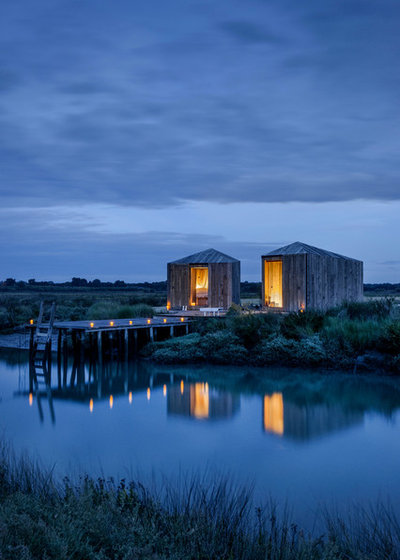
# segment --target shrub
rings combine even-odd
[[[327,358],[325,348],[318,334],[310,337],[299,340],[289,339],[279,335],[263,342],[254,349],[253,362],[257,365],[279,364],[294,365],[306,367],[312,367],[325,363]]]
[[[145,317],[153,317],[154,311],[152,307],[146,304],[142,304],[128,305],[124,305],[117,308],[116,318],[122,319],[126,318]]]
[[[266,338],[278,330],[279,320],[278,315],[270,313],[272,314],[252,314],[231,316],[227,320],[227,327],[239,338],[241,343],[248,349],[250,349],[257,345],[261,340]]]
[[[97,320],[114,318],[118,318],[151,317],[155,314],[153,308],[145,304],[127,305],[119,305],[111,301],[101,301],[94,304],[87,310],[86,315],[87,319],[93,319]]]
[[[393,309],[394,299],[392,298],[385,298],[378,300],[374,300],[366,302],[346,302],[342,307],[346,312],[347,317],[352,320],[384,319],[389,317]]]
[[[207,334],[202,336],[198,333],[194,333],[184,336],[175,338],[159,343],[154,343],[144,349],[144,354],[151,354],[155,361],[166,363],[184,363],[191,362],[208,361],[219,364],[239,364],[244,363],[247,358],[247,351],[240,343],[239,339],[227,330]]]
[[[395,321],[392,321],[386,324],[385,325],[381,334],[378,346],[381,351],[394,355],[400,354],[400,321],[399,320]]]
[[[311,310],[307,310],[303,312],[293,312],[283,318],[280,328],[281,334],[287,338],[296,340],[300,340],[301,338],[306,337],[320,331],[323,327],[325,315],[321,312]]]
[[[333,317],[328,317],[325,325],[321,332],[322,339],[331,350],[334,348],[347,354],[358,354],[370,349],[376,349],[380,339],[383,326],[381,322],[374,320],[351,320],[347,318]]]

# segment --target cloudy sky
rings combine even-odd
[[[145,0],[0,0],[0,278],[69,280],[72,276],[133,281],[166,279],[166,262],[212,246],[242,260],[242,279],[259,280],[261,254],[297,240],[364,260],[366,282],[400,282],[400,32],[400,1],[388,0]]]

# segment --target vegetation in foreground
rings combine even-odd
[[[350,558],[355,560],[398,559],[400,552],[400,526],[392,508],[380,504],[367,510],[357,508],[345,519],[334,513],[324,513],[322,534],[311,535],[292,522],[286,511],[280,515],[274,505],[254,509],[248,492],[236,488],[223,479],[207,483],[198,479],[189,480],[179,489],[167,489],[161,497],[151,493],[141,485],[121,480],[118,485],[111,480],[84,478],[74,485],[66,478],[62,484],[56,484],[49,473],[45,473],[27,460],[12,461],[3,446],[0,459],[0,557],[5,560],[80,559],[160,560],[164,559],[183,560],[307,559],[312,560],[342,558]]]
[[[275,313],[261,314],[245,312],[233,305],[226,318],[214,318],[198,321],[190,335],[148,345],[143,354],[161,363],[184,363],[207,362],[221,364],[282,365],[308,367],[322,367],[360,371],[382,371],[400,373],[400,311],[391,298],[363,303],[348,303],[325,313],[312,311],[293,313],[283,316]]]

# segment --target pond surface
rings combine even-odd
[[[334,503],[340,507],[355,501],[365,504],[389,497],[393,506],[400,512],[400,380],[271,368],[189,367],[160,366],[145,362],[106,363],[101,369],[92,365],[73,370],[71,363],[66,371],[59,371],[53,363],[50,387],[43,386],[39,393],[30,386],[27,352],[2,350],[0,354],[0,435],[11,443],[17,453],[25,451],[60,475],[86,472],[95,475],[146,479],[154,474],[172,478],[205,471],[229,474],[240,483],[254,483],[256,502],[263,502],[270,496],[293,507],[295,515],[307,520],[320,503]]]

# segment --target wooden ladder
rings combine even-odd
[[[52,303],[50,311],[49,320],[47,323],[43,323],[44,309],[44,304],[41,302],[36,328],[34,333],[31,347],[30,364],[30,370],[31,384],[37,399],[40,417],[43,421],[43,413],[41,403],[41,390],[45,390],[49,403],[52,421],[55,422],[51,391],[51,349],[53,329],[55,314],[55,302]]]

